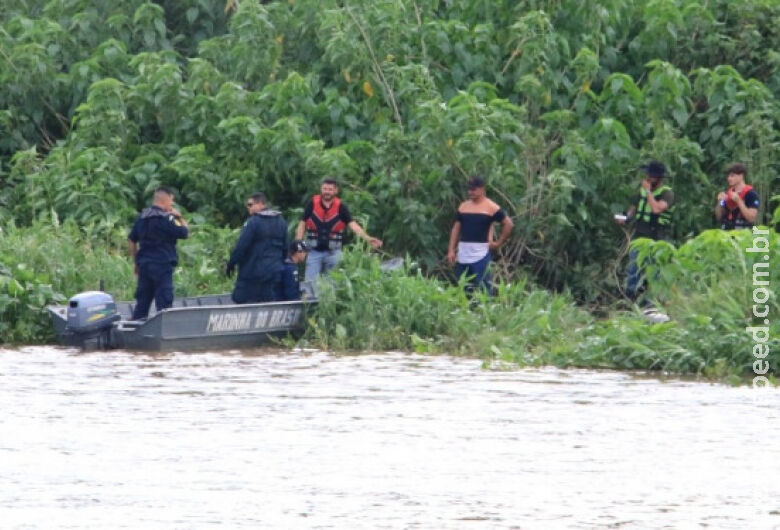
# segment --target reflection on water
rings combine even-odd
[[[751,389],[678,381],[665,382],[621,373],[578,370],[535,369],[512,372],[485,372],[475,360],[394,353],[360,356],[334,356],[323,353],[256,352],[155,356],[117,352],[81,354],[53,347],[0,352],[0,528],[425,528],[780,528],[780,401],[776,392],[760,407],[753,404]]]

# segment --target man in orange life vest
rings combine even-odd
[[[718,194],[718,203],[715,208],[716,219],[721,222],[721,229],[728,230],[750,228],[755,224],[760,203],[759,196],[752,186],[745,183],[747,171],[744,165],[740,163],[734,163],[727,171],[727,179],[728,189]]]
[[[374,248],[380,248],[384,242],[374,237],[369,236],[359,224],[352,218],[348,208],[337,196],[339,191],[338,183],[335,179],[327,178],[322,181],[320,194],[314,196],[305,209],[296,231],[296,239],[300,240],[305,238],[309,251],[306,259],[305,274],[305,281],[314,282],[320,274],[327,274],[340,260],[344,229],[348,227],[359,236],[368,242]]]

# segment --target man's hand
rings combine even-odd
[[[720,192],[717,196],[717,201],[724,201],[728,199],[726,192]]]
[[[648,192],[650,192],[652,188],[650,183],[647,179],[643,179],[641,183],[641,187]]]
[[[731,189],[728,193],[728,198],[739,205],[742,201],[740,195],[736,192],[732,190]]]
[[[368,241],[372,248],[377,249],[382,247],[383,245],[383,241],[377,238],[373,237],[368,237]]]
[[[234,270],[232,266],[229,263],[225,265],[225,267],[224,272],[227,277],[231,277],[233,274]]]
[[[456,257],[455,251],[453,250],[448,250],[447,257],[448,262],[452,265],[455,261]]]
[[[134,263],[134,275],[137,276],[138,276],[139,272],[139,268],[137,263]]]

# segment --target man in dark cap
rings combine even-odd
[[[187,222],[174,207],[174,194],[169,188],[159,187],[155,190],[152,206],[143,210],[134,223],[128,238],[130,251],[134,261],[134,271],[138,278],[136,293],[136,304],[132,316],[133,321],[147,318],[151,302],[155,301],[157,311],[171,307],[174,299],[173,272],[178,260],[176,249],[177,240],[187,238],[189,234]]]
[[[288,256],[284,263],[284,267],[279,274],[279,278],[275,287],[275,297],[276,301],[284,301],[299,300],[301,297],[298,266],[306,260],[308,247],[305,241],[299,240],[293,240],[288,247]]]
[[[235,267],[239,268],[238,276],[232,295],[233,301],[238,304],[269,302],[275,300],[275,287],[283,267],[286,250],[287,224],[280,212],[268,208],[266,196],[262,193],[255,193],[248,198],[246,206],[250,215],[243,228],[226,267],[226,275],[231,276]]]
[[[501,207],[486,196],[484,179],[475,175],[467,183],[468,199],[459,205],[454,224],[451,230],[447,258],[450,263],[457,261],[455,273],[458,278],[464,274],[471,277],[468,287],[469,291],[482,286],[490,294],[491,288],[488,267],[491,261],[491,251],[500,247],[508,239],[513,227],[512,220]],[[501,223],[501,230],[497,240],[492,240],[493,223]]]
[[[645,173],[645,177],[642,181],[639,192],[632,204],[624,215],[615,216],[616,222],[622,225],[628,222],[634,221],[634,231],[632,239],[643,238],[649,238],[655,240],[670,240],[672,216],[674,208],[674,194],[671,188],[664,183],[666,172],[665,166],[657,161],[653,161],[639,168]],[[636,301],[640,291],[644,290],[642,274],[637,262],[637,250],[631,250],[629,254],[629,263],[627,274],[626,294],[630,300]]]

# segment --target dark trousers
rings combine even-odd
[[[172,306],[174,297],[173,276],[173,266],[169,263],[146,263],[139,266],[137,287],[135,295],[136,299],[136,305],[132,317],[133,321],[147,318],[151,303],[154,299],[157,312]]]
[[[275,292],[276,278],[272,277],[269,281],[263,281],[248,279],[238,279],[231,296],[234,302],[238,304],[258,303],[275,301],[276,297]]]
[[[647,289],[647,280],[645,277],[645,268],[649,265],[654,265],[653,258],[647,258],[640,268],[638,261],[638,250],[631,250],[629,253],[629,262],[627,270],[626,287],[626,295],[628,299],[642,307],[649,305],[650,301],[644,296]],[[658,281],[658,273],[657,271],[653,279]]]
[[[455,274],[458,279],[464,274],[470,276],[469,282],[466,288],[469,294],[478,288],[483,288],[488,294],[492,295],[492,285],[490,281],[490,276],[488,270],[491,260],[491,255],[489,251],[484,258],[474,263],[467,264],[457,263],[455,271]]]

